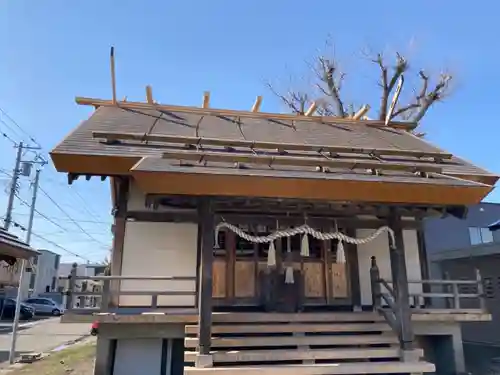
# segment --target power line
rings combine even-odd
[[[103,225],[101,224],[112,225],[111,221],[103,221],[87,220],[73,219],[80,223],[87,224],[96,224]],[[72,220],[66,218],[62,218],[53,216],[46,216],[52,220],[60,222],[72,222]],[[16,213],[16,215],[26,216],[29,214],[23,213]]]
[[[43,148],[40,143],[27,131],[14,120],[4,109],[0,107],[0,113],[7,119],[28,138],[32,142],[37,145],[40,149],[44,149]],[[83,208],[90,216],[97,220],[99,219],[95,212],[90,210],[87,206],[87,202],[76,190],[70,189],[73,193],[75,193],[85,204]],[[18,136],[19,136],[15,130],[0,117],[0,122],[2,123],[9,129]],[[45,160],[39,153],[36,153],[36,157]],[[17,144],[12,138],[8,138],[15,144]],[[5,136],[6,138],[9,137],[5,134],[0,133],[0,134]],[[20,137],[21,139],[24,137]]]
[[[39,187],[40,190],[54,205],[76,226],[88,237],[97,243],[104,245],[104,246],[108,246],[101,241],[99,240],[94,237],[89,233],[74,219],[67,212],[41,187]]]
[[[6,139],[10,141],[14,146],[18,144],[17,143],[14,139],[9,136],[4,132],[1,132],[0,135],[1,135]]]
[[[51,219],[47,216],[39,211],[35,208],[34,210],[36,214],[37,214],[46,220],[62,230],[66,232],[68,232],[68,230],[56,222]],[[21,201],[22,204],[29,208],[31,207],[30,204],[16,194],[17,199]]]
[[[25,130],[4,110],[0,107],[0,111],[6,118],[10,120],[10,122],[16,126],[30,141],[34,143],[39,147],[41,148],[41,145],[36,141],[34,137]],[[2,123],[3,123],[12,130],[12,128],[10,128],[2,119]]]
[[[89,261],[90,263],[90,259],[80,255],[79,254],[69,250],[53,241],[50,240],[34,232],[32,232],[32,235],[37,238],[46,242],[56,247],[57,248],[62,250],[70,254],[86,261]]]
[[[82,259],[86,261],[90,261],[90,259],[88,259],[70,250],[69,250],[53,241],[50,240],[32,231],[32,235],[56,247],[72,255]],[[16,222],[13,222],[14,226],[19,228],[23,231],[24,231],[28,230],[23,226]]]
[[[83,207],[79,204],[83,210],[97,222],[102,222],[103,217],[95,211],[83,196],[77,190],[75,185],[72,185],[69,190],[73,193],[78,197],[80,201],[84,203]],[[67,188],[67,183],[65,184],[62,183],[51,178],[45,180],[51,183]]]

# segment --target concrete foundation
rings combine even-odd
[[[95,367],[95,375],[118,375],[115,370],[116,362],[122,364],[129,362],[151,362],[151,371],[159,370],[160,375],[182,375],[184,365],[184,338],[185,324],[180,323],[150,324],[133,323],[127,324],[109,323],[100,325],[99,330]],[[424,352],[425,359],[436,365],[436,373],[443,375],[453,375],[465,372],[465,368],[460,323],[428,322],[414,322],[414,328],[417,344]],[[138,345],[137,350],[133,349],[133,345]]]

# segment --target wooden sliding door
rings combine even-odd
[[[350,289],[348,273],[348,264],[336,263],[337,244],[330,241],[320,241],[309,237],[309,257],[304,257],[300,255],[301,236],[297,235],[289,240],[285,238],[275,242],[278,275],[284,279],[285,268],[291,266],[294,270],[299,271],[303,304],[311,306],[342,305],[350,303]],[[228,231],[219,235],[220,249],[214,249],[213,278],[213,296],[215,305],[253,306],[261,304],[261,289],[259,282],[261,273],[267,269],[268,244],[252,244],[238,237],[233,233]]]

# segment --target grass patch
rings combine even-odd
[[[79,344],[51,355],[34,363],[25,365],[21,368],[15,370],[8,373],[10,375],[65,375],[69,374],[76,375],[93,375],[96,345],[94,341],[93,343]]]

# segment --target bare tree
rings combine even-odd
[[[352,117],[356,111],[355,105],[346,101],[342,96],[342,89],[347,74],[341,70],[337,59],[319,55],[311,66],[314,74],[314,78],[310,90],[290,90],[286,93],[279,93],[272,84],[267,83],[270,90],[293,112],[299,114],[305,114],[310,104],[316,101],[318,114],[343,118]],[[417,75],[421,87],[415,89],[411,99],[405,105],[398,105],[390,115],[390,120],[399,119],[418,123],[426,114],[432,105],[441,101],[449,93],[449,85],[452,78],[450,74],[443,73],[433,79],[422,70],[418,70]],[[382,53],[370,54],[364,54],[369,62],[375,64],[378,68],[380,76],[377,83],[380,88],[380,101],[378,105],[378,119],[384,121],[387,116],[394,91],[401,76],[411,73],[408,60],[400,53],[396,51],[393,65],[389,64]],[[320,95],[315,95],[317,90]]]

